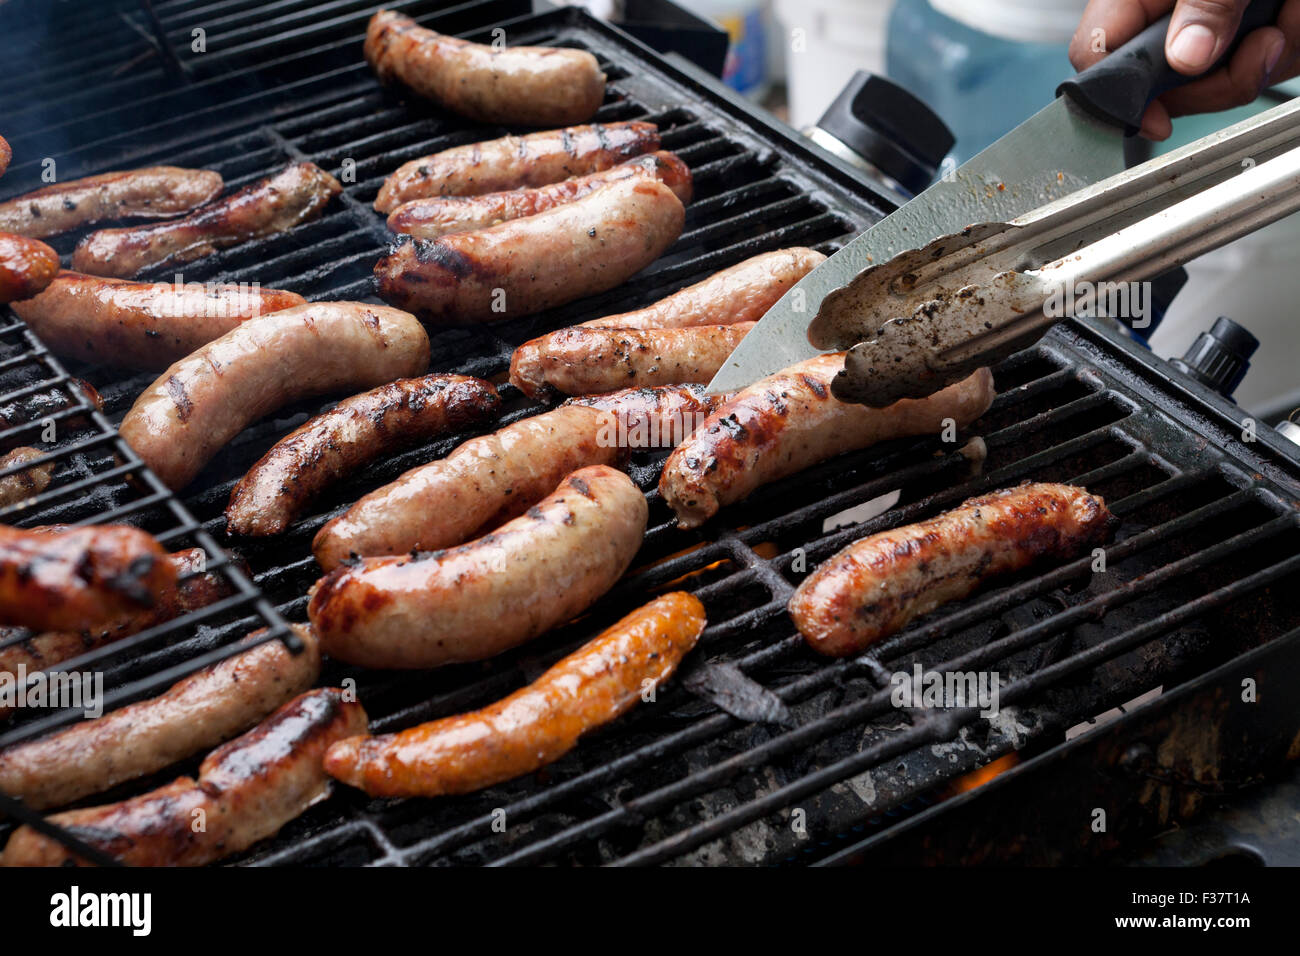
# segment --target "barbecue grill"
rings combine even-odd
[[[906,439],[845,456],[764,488],[697,531],[679,532],[654,488],[663,453],[639,453],[630,472],[651,499],[650,531],[630,573],[583,618],[497,659],[425,673],[372,672],[327,663],[325,685],[352,679],[378,733],[484,705],[517,688],[652,595],[684,587],[705,602],[710,625],[676,681],[543,771],[472,795],[434,800],[371,800],[347,786],[233,863],[436,865],[1076,861],[1101,858],[1195,814],[1208,802],[1276,774],[1295,753],[1300,715],[1290,692],[1300,678],[1300,467],[1294,445],[1101,323],[1071,320],[994,370],[998,396],[989,412],[953,442]],[[217,169],[234,189],[303,158],[340,176],[346,192],[320,221],[186,265],[183,281],[254,281],[319,300],[373,298],[369,272],[392,238],[370,205],[385,174],[418,155],[507,132],[466,123],[376,81],[360,53],[371,4],[344,0],[170,0],[111,4],[65,0],[0,8],[5,46],[17,60],[0,85],[0,113],[15,156],[0,196],[39,187],[44,159],[54,158],[60,179],[156,163]],[[895,207],[889,193],[757,111],[679,58],[666,58],[576,8],[536,11],[524,0],[388,3],[436,30],[486,42],[499,27],[514,42],[590,49],[610,78],[599,121],[651,119],[696,175],[684,233],[663,258],[617,290],[523,319],[473,329],[431,330],[433,369],[502,378],[515,345],[550,330],[645,304],[759,252],[805,244],[830,253]],[[227,539],[222,512],[233,484],[278,438],[327,405],[305,401],[247,429],[181,496],[167,492],[112,429],[152,376],[59,361],[7,310],[0,326],[0,402],[59,388],[76,401],[54,416],[56,476],[46,493],[0,512],[8,524],[133,521],[172,548],[200,545],[234,589],[231,599],[61,665],[104,672],[111,707],[141,697],[232,651],[232,642],[259,625],[291,641],[284,622],[305,620],[306,591],[319,574],[309,547],[316,529],[362,494],[451,449],[473,431],[407,450],[337,488],[280,538]],[[1095,555],[1007,579],[925,617],[857,659],[830,662],[807,651],[784,610],[792,590],[817,563],[858,536],[933,515],[975,494],[1027,480],[1077,482],[1104,496],[1122,522],[1098,572]],[[989,718],[973,707],[905,710],[891,705],[891,674],[924,671],[999,673],[1001,710]],[[19,713],[0,726],[0,747],[79,719],[64,712]],[[193,769],[197,760],[90,801],[121,798]],[[90,380],[106,401],[101,415],[70,389],[69,376]],[[0,431],[0,447],[36,442],[37,421]],[[505,385],[507,423],[540,408]],[[1108,815],[1104,834],[1088,826],[1097,807]],[[77,235],[53,241],[66,262]],[[39,818],[7,800],[11,819]],[[1243,703],[1244,680],[1253,680],[1257,700]]]

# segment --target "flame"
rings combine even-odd
[[[973,790],[987,783],[998,776],[1008,771],[1018,764],[1020,760],[1018,753],[1013,752],[1005,755],[976,770],[961,777],[954,781],[951,786],[951,796]]]

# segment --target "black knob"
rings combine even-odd
[[[926,104],[893,82],[860,70],[854,76],[822,116],[816,125],[912,193],[919,193],[933,180],[940,164],[955,142],[955,137],[945,124]]]
[[[1181,359],[1170,360],[1172,365],[1226,397],[1230,398],[1249,368],[1249,359],[1258,348],[1259,341],[1253,334],[1229,318],[1219,317],[1209,332],[1202,332]]]

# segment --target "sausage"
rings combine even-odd
[[[406,162],[385,180],[373,205],[377,212],[393,213],[401,203],[425,197],[481,195],[544,185],[608,169],[628,159],[659,149],[661,140],[656,125],[642,121],[627,121],[556,129],[459,146]]]
[[[51,461],[0,478],[0,507],[8,506],[39,494],[49,486],[55,469],[55,462]],[[42,457],[47,453],[31,447],[18,447],[0,456],[0,472],[19,466]]]
[[[444,718],[397,733],[375,737],[357,736],[333,744],[324,760],[326,773],[375,797],[432,796],[469,793],[540,769],[573,749],[582,735],[617,719],[672,676],[685,655],[694,648],[707,623],[702,603],[687,592],[674,592],[658,598],[626,616],[576,652],[562,659],[531,684],[482,710]]]
[[[363,497],[344,514],[331,520],[317,534],[312,546],[318,562],[326,570],[332,570],[354,554],[375,556],[451,547],[492,529],[540,501],[571,471],[589,465],[619,465],[632,448],[671,447],[702,422],[714,405],[701,386],[627,390],[590,401],[578,398],[555,410],[517,421],[491,434],[466,441],[444,458],[406,472],[395,481]]]
[[[582,198],[534,215],[477,231],[428,239],[402,240],[375,268],[379,295],[388,302],[441,323],[487,322],[527,315],[614,288],[658,258],[680,236],[684,223],[684,208],[672,190],[660,182],[633,179],[607,185]]]
[[[483,123],[544,126],[586,122],[604,101],[605,77],[595,57],[586,51],[551,47],[497,47],[473,43],[420,27],[411,17],[381,9],[369,21],[363,55],[383,83],[399,82],[451,111]]]
[[[831,353],[799,363],[749,386],[717,410],[693,436],[674,450],[665,463],[658,486],[661,494],[677,515],[679,527],[692,529],[714,515],[723,506],[742,500],[759,487],[843,453],[891,439],[940,432],[945,419],[953,419],[959,428],[971,423],[987,410],[995,396],[991,374],[985,369],[924,399],[900,401],[882,410],[841,403],[830,394],[830,381],[843,365],[843,353]]]
[[[309,689],[320,674],[320,654],[312,631],[298,625],[294,629],[305,645],[300,653],[291,653],[278,638],[266,641],[184,678],[160,696],[135,703],[42,739],[26,742],[0,751],[0,792],[23,799],[34,810],[61,806],[161,770],[186,757],[210,749],[253,726],[287,701]],[[251,634],[245,641],[254,642],[266,629]]]
[[[307,301],[296,293],[265,289],[245,283],[199,284],[141,283],[62,270],[39,295],[14,305],[14,309],[49,349],[59,355],[97,364],[140,369],[161,369],[238,326],[245,319],[303,304]]]
[[[35,633],[24,628],[0,627],[0,672],[19,676],[44,670],[221,600],[233,593],[232,586],[225,576],[215,572],[205,574],[206,556],[202,548],[192,548],[170,554],[166,559],[174,570],[177,580],[175,586],[163,589],[149,609],[131,611],[105,624],[76,630]],[[0,716],[6,712],[0,707]]]
[[[95,231],[82,239],[73,253],[72,266],[75,271],[102,276],[130,278],[146,268],[186,263],[212,254],[218,250],[284,232],[318,218],[342,188],[336,179],[310,162],[293,163],[275,175],[251,185],[179,219],[157,224]]]
[[[131,526],[119,525],[27,530],[0,525],[0,623],[42,630],[77,630],[96,627],[121,616],[155,606],[164,592],[176,585],[177,571],[153,536]]]
[[[0,135],[0,176],[3,176],[8,167],[12,157],[12,149],[4,138]]]
[[[538,187],[497,192],[478,196],[452,196],[417,199],[401,204],[388,216],[387,224],[392,231],[429,239],[452,233],[472,231],[535,214],[580,198],[605,185],[629,179],[657,179],[669,187],[684,205],[692,199],[692,177],[686,164],[670,152],[661,151],[635,158],[612,168]]]
[[[59,255],[48,245],[37,240],[0,231],[0,304],[30,298],[38,293],[52,282],[59,270]]]
[[[43,238],[70,231],[93,223],[130,218],[159,218],[183,214],[213,200],[223,189],[223,178],[215,171],[158,166],[92,176],[51,185],[0,203],[0,231],[8,231],[35,238]]]
[[[583,612],[611,587],[629,566],[643,539],[649,510],[643,494],[624,473],[598,464],[572,472],[543,501],[487,535],[450,550],[368,558],[330,572],[312,587],[307,612],[327,655],[348,663],[375,668],[425,668],[488,658],[527,641]]]
[[[789,614],[811,648],[823,654],[837,657],[859,653],[877,641],[902,629],[909,621],[948,602],[969,596],[988,578],[1024,569],[1034,563],[1067,560],[1108,539],[1115,522],[1103,499],[1071,485],[1038,483],[1002,490],[967,500],[960,506],[935,518],[871,535],[853,543],[826,560],[801,584],[789,601]]]
[[[322,490],[375,459],[446,433],[479,423],[500,412],[500,398],[494,386],[480,379],[451,374],[434,374],[419,378],[403,379],[340,402],[336,407],[310,420],[278,442],[234,487],[226,513],[230,533],[261,536],[281,533]]]
[[[758,323],[748,322],[729,325],[701,326],[679,329],[608,329],[577,327],[563,329],[524,343],[512,353],[509,381],[531,398],[545,398],[556,392],[578,395],[609,392],[626,387],[649,387],[679,383],[708,383],[748,332]]]
[[[77,379],[69,379],[66,384],[43,389],[28,393],[0,405],[0,431],[14,429],[40,421],[72,407],[77,401],[78,396],[97,411],[103,411],[103,401],[97,390],[87,382]],[[74,421],[81,416],[73,416]]]
[[[311,303],[251,319],[168,368],[135,402],[119,425],[119,433],[166,485],[174,490],[186,486],[216,452],[252,422],[289,402],[349,387],[367,388],[424,372],[429,362],[429,342],[423,327],[411,316],[398,310],[361,303]]]
[[[323,754],[335,741],[366,732],[367,718],[363,709],[342,690],[332,688],[309,691],[282,706],[258,726],[212,752],[200,765],[198,780],[185,777],[143,795],[112,804],[69,811],[48,817],[50,823],[70,829],[88,844],[132,866],[199,866],[235,854],[278,832],[281,827],[330,794],[330,782],[322,767]],[[24,826],[14,831],[0,860],[5,866],[59,866],[85,863],[57,841]],[[206,826],[193,826],[200,815]]]
[[[755,256],[639,310],[596,319],[581,324],[591,327],[633,329],[678,328],[757,321],[794,285],[827,258],[820,253],[806,247],[793,247]]]

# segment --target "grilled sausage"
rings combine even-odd
[[[59,259],[57,253],[45,243],[19,235],[0,232],[0,305],[32,297],[50,284],[59,271]]]
[[[429,343],[424,329],[413,317],[398,310],[361,303],[311,303],[251,319],[168,368],[136,401],[118,427],[121,435],[166,485],[175,490],[187,485],[215,453],[250,423],[289,402],[349,387],[366,388],[424,372],[429,362]]]
[[[326,773],[375,797],[434,796],[472,792],[536,770],[556,760],[574,748],[582,735],[623,715],[650,691],[669,680],[684,656],[694,648],[707,622],[700,600],[682,591],[661,596],[626,616],[582,648],[558,662],[534,682],[483,710],[445,718],[397,733],[374,737],[357,736],[333,744],[325,756]]]
[[[93,275],[130,278],[148,267],[186,263],[212,254],[218,250],[284,232],[320,217],[329,202],[343,190],[333,176],[309,162],[294,163],[270,178],[248,186],[181,219],[157,224],[95,231],[84,238],[73,253],[72,269]]]
[[[609,169],[630,158],[660,149],[660,137],[656,125],[641,120],[563,128],[463,145],[409,161],[385,179],[373,206],[379,213],[392,213],[403,202],[426,197],[480,195],[556,183],[574,177]]]
[[[78,379],[69,379],[67,384],[30,392],[0,405],[0,431],[37,423],[48,417],[70,408],[76,403],[78,396],[99,412],[103,407],[102,397],[89,383]],[[74,421],[81,416],[72,416]]]
[[[902,400],[882,410],[841,403],[830,394],[830,382],[843,364],[843,353],[831,353],[799,363],[749,386],[717,410],[701,428],[667,458],[659,484],[660,493],[677,514],[679,527],[692,529],[714,515],[723,506],[742,500],[759,487],[838,455],[891,439],[939,432],[945,419],[953,419],[959,428],[971,423],[986,411],[995,397],[991,375],[986,368],[922,400]]]
[[[512,354],[509,381],[531,398],[547,398],[555,392],[576,395],[610,392],[623,387],[649,387],[679,383],[708,383],[748,332],[758,323],[747,322],[730,325],[698,326],[681,329],[607,329],[578,327],[563,329],[524,343]]]
[[[214,171],[161,166],[103,174],[54,184],[0,203],[0,229],[36,238],[44,238],[95,223],[128,218],[159,218],[182,214],[213,200],[223,189],[223,178]]]
[[[22,675],[44,670],[216,602],[230,595],[234,589],[223,574],[205,573],[206,556],[202,548],[192,548],[168,555],[166,559],[178,577],[175,586],[161,590],[152,607],[127,613],[105,624],[71,631],[51,631],[36,633],[23,628],[0,627],[0,673]]]
[[[329,571],[355,555],[388,555],[450,547],[479,535],[518,515],[549,494],[567,473],[590,464],[618,465],[632,448],[669,447],[685,438],[714,406],[701,387],[626,390],[593,400],[577,399],[558,409],[515,422],[490,435],[468,440],[442,459],[408,471],[396,480],[364,497],[343,514],[327,523],[312,542],[317,561]]]
[[[0,136],[0,176],[3,176],[9,165],[12,155],[12,149],[4,138]]]
[[[604,100],[605,78],[594,55],[585,51],[550,47],[496,47],[473,43],[420,27],[412,18],[392,11],[378,10],[369,21],[364,49],[366,59],[382,82],[399,81],[421,95],[460,115],[485,123],[544,126],[585,122],[594,115]]]
[[[144,700],[46,737],[0,751],[0,792],[21,798],[34,809],[62,806],[123,783],[161,770],[182,759],[211,748],[250,728],[289,700],[309,689],[320,674],[320,654],[314,634],[307,628],[294,627],[305,646],[299,654],[291,653],[279,639],[271,639],[186,677],[158,697]],[[259,631],[245,639],[251,643],[264,632]]]
[[[97,627],[123,615],[153,607],[165,591],[175,586],[177,571],[160,544],[148,533],[126,525],[29,530],[0,525],[0,623],[42,630],[74,630]]]
[[[758,321],[794,285],[827,258],[822,254],[804,247],[793,247],[755,256],[639,310],[601,318],[582,323],[590,327],[635,329],[679,328]]]
[[[692,177],[686,164],[670,152],[660,151],[649,155],[638,157],[609,169],[530,189],[518,189],[475,196],[434,197],[414,200],[401,204],[389,216],[387,222],[391,230],[418,238],[429,239],[452,233],[472,231],[535,214],[580,198],[605,185],[629,179],[657,179],[669,187],[684,205],[692,199]]]
[[[486,322],[526,315],[614,288],[658,258],[679,236],[684,224],[684,208],[672,190],[660,182],[633,179],[607,185],[575,201],[537,214],[474,232],[449,235],[436,239],[403,241],[375,266],[379,294],[386,301],[442,323]]]
[[[331,410],[315,417],[278,442],[233,489],[226,515],[231,533],[260,536],[281,533],[322,490],[376,458],[485,420],[499,412],[500,399],[494,386],[480,379],[457,375],[437,374],[399,381],[342,401]]]
[[[55,354],[88,362],[138,369],[161,369],[233,329],[245,319],[306,303],[299,294],[234,283],[205,285],[197,284],[142,283],[62,271],[39,295],[14,305],[14,310]]]
[[[1103,499],[1075,486],[1039,483],[1003,490],[967,500],[959,507],[929,520],[871,535],[851,544],[821,564],[798,588],[788,604],[791,617],[811,648],[830,657],[860,653],[875,642],[902,629],[911,620],[948,602],[969,596],[988,578],[1022,569],[1039,562],[1068,560],[1108,538],[1114,521]]]
[[[376,668],[425,668],[488,658],[529,640],[585,611],[621,577],[642,544],[649,509],[638,487],[623,473],[600,464],[574,471],[544,500],[491,533],[454,549],[391,557],[369,557],[326,574],[312,589],[307,611],[326,654],[349,663]]]
[[[48,462],[0,478],[0,507],[8,506],[39,494],[49,486],[55,469],[55,462]],[[19,466],[42,457],[47,453],[31,447],[18,447],[0,457],[0,472]]]
[[[146,794],[117,803],[56,814],[49,821],[69,829],[88,844],[133,866],[198,866],[238,853],[273,834],[330,793],[330,782],[322,767],[323,754],[333,742],[366,732],[367,718],[360,704],[348,701],[345,691],[330,688],[310,691],[282,706],[258,726],[212,752],[201,764],[198,779],[184,777]],[[0,860],[5,866],[56,866],[84,863],[59,842],[24,826],[14,831]],[[202,828],[195,826],[197,817],[205,821]]]

